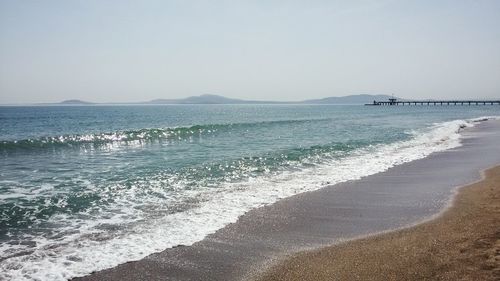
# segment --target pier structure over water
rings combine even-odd
[[[398,105],[455,105],[500,105],[500,100],[419,100],[398,101],[396,98],[391,98],[387,101],[373,101],[373,103],[369,103],[364,105],[372,105],[376,106],[383,105],[391,105],[389,106]]]

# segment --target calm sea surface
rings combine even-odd
[[[168,105],[162,106],[60,106],[0,107],[0,279],[26,279],[61,280],[117,265],[179,244],[188,245],[234,221],[246,211],[298,193],[320,188],[324,186],[381,172],[395,165],[425,157],[430,153],[460,146],[460,128],[475,125],[475,118],[500,115],[500,106],[397,106],[391,107],[312,105]]]

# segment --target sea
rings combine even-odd
[[[249,210],[273,203],[283,198],[379,173],[398,165],[426,157],[433,153],[459,147],[462,130],[486,119],[500,117],[500,106],[374,106],[352,105],[109,105],[69,106],[0,106],[0,280],[64,280],[146,257],[150,254],[180,245],[190,245],[233,222]]]

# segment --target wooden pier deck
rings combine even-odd
[[[404,106],[405,105],[442,105],[440,106],[447,105],[500,105],[500,100],[436,100],[414,101],[398,101],[395,99],[389,99],[389,101],[373,101],[373,103],[365,104],[366,105],[373,105],[377,106],[386,105],[393,106],[400,105]]]

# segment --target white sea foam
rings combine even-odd
[[[400,164],[423,158],[434,152],[442,151],[460,146],[460,130],[473,125],[484,117],[470,120],[460,120],[436,124],[424,131],[414,132],[414,137],[410,140],[384,145],[374,146],[358,150],[346,158],[332,160],[297,171],[282,172],[256,178],[251,178],[244,182],[222,184],[221,188],[213,189],[208,188],[203,191],[191,191],[201,200],[197,207],[151,219],[144,223],[139,224],[111,237],[91,238],[104,234],[96,228],[100,225],[119,223],[127,223],[127,219],[137,212],[129,198],[118,204],[120,211],[103,219],[74,222],[80,224],[79,232],[70,232],[64,237],[60,237],[60,246],[54,247],[51,240],[40,237],[36,238],[37,245],[32,254],[7,258],[0,263],[0,280],[64,280],[115,266],[128,261],[140,259],[150,254],[178,245],[190,245],[230,223],[234,222],[247,211],[299,193],[318,189],[327,185],[357,179],[378,173]],[[0,253],[6,253],[14,247],[11,245],[0,245]],[[64,220],[64,217],[53,217],[52,221]]]

